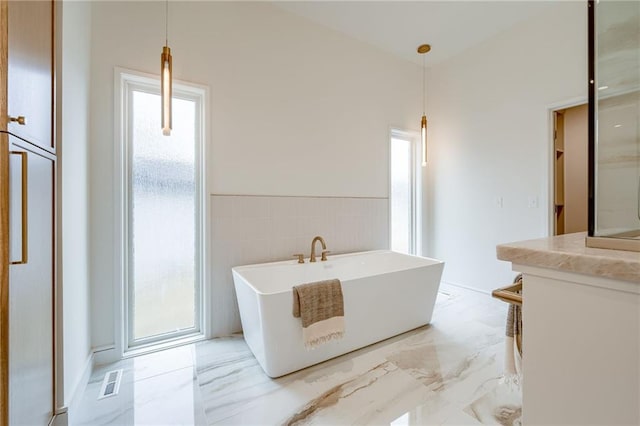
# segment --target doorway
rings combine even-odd
[[[576,106],[553,111],[554,125],[553,155],[554,167],[554,235],[559,235],[587,231],[588,223],[588,112],[587,103]]]

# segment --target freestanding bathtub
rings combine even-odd
[[[300,264],[296,260],[232,267],[234,282],[245,340],[267,375],[277,377],[290,373],[421,326],[430,322],[444,265],[442,261],[388,251],[371,251],[330,256],[328,261]],[[333,278],[341,279],[344,300],[345,332],[343,339],[331,341],[313,350],[306,350],[302,340],[302,328],[300,319],[292,317],[292,286]]]

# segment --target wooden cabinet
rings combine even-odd
[[[52,156],[14,137],[9,137],[10,159],[10,255],[9,296],[9,425],[46,425],[53,416],[54,367],[53,362],[53,272],[54,259],[53,248],[54,238],[52,210],[54,199],[54,180],[55,160]]]
[[[54,319],[55,295],[55,142],[53,134],[55,112],[53,77],[53,1],[14,1],[0,0],[0,425],[47,425],[53,417],[55,399],[54,395],[55,337]],[[7,118],[25,116],[24,124]]]
[[[24,124],[14,120],[8,123],[8,131],[50,152],[54,152],[53,121],[53,1],[9,1],[8,14],[8,113],[12,118],[24,117]]]

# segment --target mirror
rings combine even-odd
[[[589,206],[589,232],[587,246],[640,251],[640,1],[628,1],[600,0],[589,2]]]

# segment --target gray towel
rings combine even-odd
[[[517,383],[522,371],[521,365],[522,361],[522,309],[520,305],[510,304],[506,323],[505,356],[505,377],[515,378]],[[520,274],[514,279],[514,283],[518,283],[522,284],[523,280],[522,274]]]
[[[522,311],[521,306],[513,304],[509,304],[508,315],[506,325],[506,336],[513,338],[517,347],[520,356],[522,356]],[[522,284],[522,274],[519,274],[514,280],[514,284],[518,283]]]

